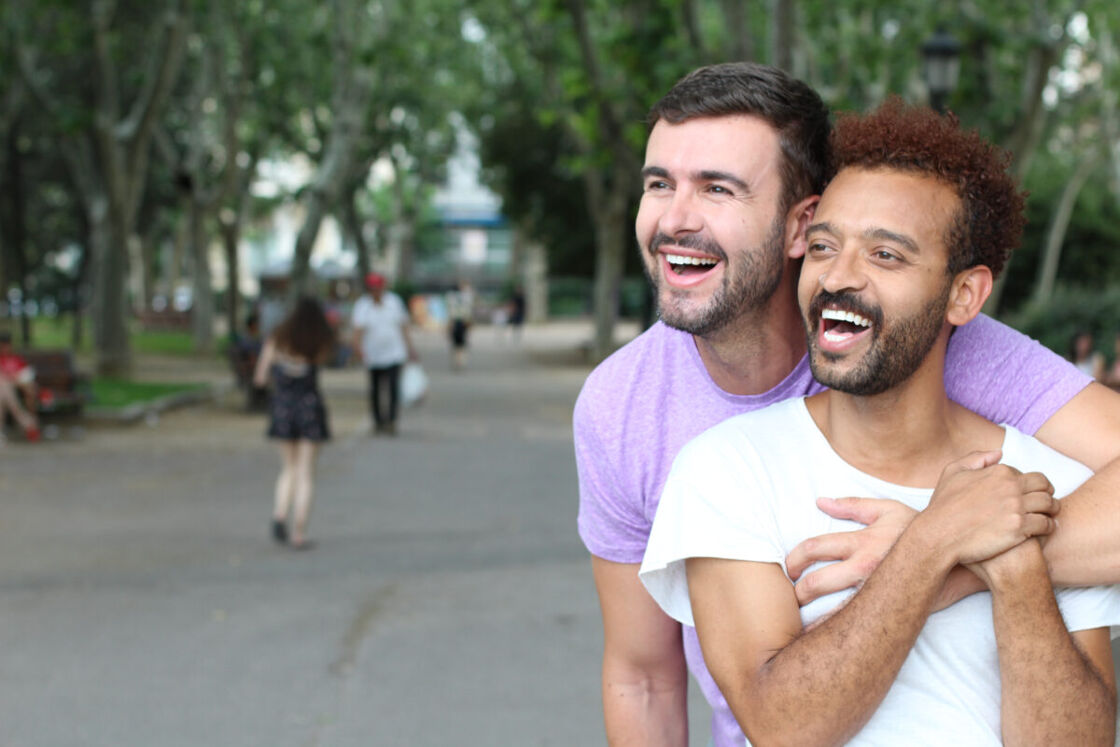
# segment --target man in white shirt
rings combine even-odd
[[[409,316],[403,302],[397,294],[386,290],[386,278],[378,273],[369,273],[364,280],[369,293],[362,295],[355,303],[352,314],[353,348],[369,372],[369,395],[374,434],[395,435],[398,410],[398,393],[400,372],[405,360],[419,360],[408,331]]]
[[[1089,476],[1089,470],[1010,427],[999,427],[949,400],[944,389],[945,350],[952,330],[975,317],[1022,230],[1023,200],[1004,171],[1005,155],[954,121],[892,100],[871,116],[841,119],[834,137],[836,173],[801,239],[805,253],[797,294],[806,329],[813,375],[831,390],[730,419],[699,436],[681,451],[666,483],[642,568],[642,581],[667,613],[697,629],[705,661],[748,738],[758,743],[836,744],[1113,744],[1117,705],[1107,626],[1120,622],[1120,595],[1113,586],[1066,590],[1055,599],[1038,539],[1054,530],[1058,501]],[[828,517],[814,506],[819,495],[892,498],[919,512],[859,591],[835,593],[801,608],[784,564],[790,550],[810,537],[859,525]],[[981,578],[988,590],[936,612],[945,579],[960,565]],[[1018,490],[963,491],[961,475],[1000,462],[1017,478]]]

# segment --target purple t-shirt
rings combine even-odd
[[[806,356],[777,387],[759,395],[732,395],[719,388],[707,373],[691,335],[670,328],[659,322],[599,365],[586,380],[574,409],[574,437],[580,489],[579,534],[591,554],[610,561],[637,564],[642,560],[662,489],[676,454],[685,443],[709,427],[736,414],[756,410],[791,397],[814,394],[823,388],[812,378]],[[953,400],[997,423],[1007,423],[1030,435],[1092,380],[1059,356],[1011,328],[982,315],[956,331],[950,339],[946,364],[946,389]],[[683,639],[688,665],[712,707],[712,734],[717,747],[743,744],[743,734],[703,662],[694,628],[684,626]]]

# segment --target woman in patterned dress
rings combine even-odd
[[[330,437],[325,405],[317,380],[318,365],[328,358],[334,344],[334,334],[318,301],[304,296],[298,302],[294,310],[276,329],[263,346],[254,374],[254,384],[265,387],[271,375],[273,385],[269,409],[270,417],[267,435],[279,443],[282,465],[275,487],[271,529],[274,540],[296,549],[307,549],[306,531],[314,492],[314,469],[319,445]],[[291,517],[290,533],[288,523],[289,513]]]

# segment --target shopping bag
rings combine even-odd
[[[428,388],[428,378],[420,363],[410,362],[403,366],[399,382],[399,395],[402,406],[409,407],[419,405],[427,394]]]

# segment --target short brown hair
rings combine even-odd
[[[706,66],[696,69],[678,81],[668,93],[651,108],[647,116],[647,123],[650,129],[661,119],[675,125],[695,118],[743,115],[756,116],[771,125],[778,133],[782,156],[780,168],[783,182],[782,208],[783,212],[799,200],[822,191],[827,177],[829,123],[828,110],[818,95],[810,86],[775,67],[749,62],[734,62]]]
[[[864,115],[848,113],[838,117],[832,136],[832,174],[848,167],[869,169],[884,168],[921,173],[938,179],[953,188],[961,201],[961,209],[946,239],[950,252],[948,271],[952,274],[977,265],[988,266],[994,276],[998,276],[1012,251],[1019,243],[1025,222],[1025,193],[1020,192],[1008,171],[1011,154],[984,139],[974,130],[963,130],[954,114],[942,115],[926,107],[910,106],[897,97],[891,97],[874,112]]]

